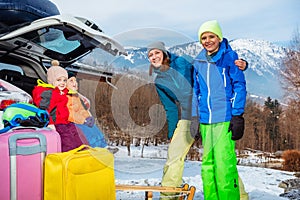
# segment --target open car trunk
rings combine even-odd
[[[41,79],[46,82],[46,72],[52,60],[58,60],[61,66],[70,71],[77,73],[79,77],[102,81],[110,81],[113,75],[113,72],[108,72],[98,69],[96,65],[91,67],[76,65],[76,62],[96,49],[101,49],[101,60],[107,62],[115,57],[126,53],[122,45],[109,36],[105,35],[99,27],[91,21],[81,17],[75,17],[68,15],[56,15],[39,19],[32,22],[28,25],[19,28],[10,32],[0,33],[0,78],[5,80],[21,88],[31,94],[31,91],[37,79]],[[2,62],[5,66],[1,67]]]

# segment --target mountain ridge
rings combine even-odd
[[[232,48],[232,49],[236,51],[240,58],[247,60],[248,64],[248,68],[245,72],[245,78],[246,76],[248,94],[252,95],[261,99],[265,99],[270,96],[273,99],[283,100],[284,91],[282,90],[280,82],[280,74],[283,67],[283,61],[287,52],[289,49],[280,45],[263,40],[245,39],[236,39],[228,41]],[[137,47],[131,46],[125,48],[128,54],[127,57],[123,55],[113,60],[113,61],[110,65],[109,69],[115,73],[136,73],[140,74],[143,73],[148,74],[149,62],[147,56],[147,47]],[[185,56],[188,60],[192,61],[203,48],[198,41],[167,47],[167,50],[178,55]],[[101,66],[108,70],[107,66],[95,52],[93,58],[89,59],[93,61],[93,65]]]

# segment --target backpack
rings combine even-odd
[[[3,113],[2,119],[4,124],[4,128],[0,130],[0,133],[3,133],[15,127],[22,126],[30,127],[30,126],[42,128],[47,126],[49,122],[49,113],[45,110],[40,109],[32,104],[26,103],[14,103],[16,104],[12,104],[6,108],[5,109]]]

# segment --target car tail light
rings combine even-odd
[[[1,98],[4,96],[1,96],[3,94],[0,94],[0,107],[0,111],[4,110],[5,108],[14,103],[24,102],[26,103],[30,103],[32,104],[33,102],[31,97],[29,96],[23,96],[24,94],[23,95],[22,93],[22,98],[14,98],[16,97],[9,99],[10,98],[6,99]],[[20,95],[19,93],[18,95]]]
[[[0,104],[0,110],[3,110],[10,105],[14,103],[18,103],[14,100],[2,100]]]

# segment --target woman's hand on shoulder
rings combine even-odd
[[[246,61],[242,59],[237,59],[239,60],[235,60],[235,62],[234,62],[237,67],[241,70],[243,71],[247,69],[247,65],[248,65],[247,61]]]

